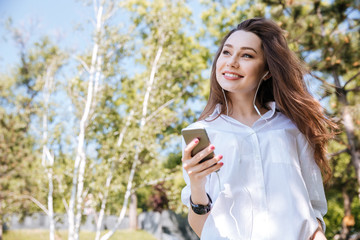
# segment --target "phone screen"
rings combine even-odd
[[[198,128],[196,129],[183,129],[182,132],[182,136],[183,136],[186,143],[187,144],[189,144],[194,138],[198,138],[199,140],[199,142],[192,151],[191,155],[193,156],[210,145],[210,143],[206,130],[203,128]],[[213,151],[199,162],[200,163],[207,160],[211,159],[215,156],[214,153]]]

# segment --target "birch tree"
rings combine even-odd
[[[42,107],[49,99],[41,100],[43,86],[48,84],[58,71],[63,63],[64,57],[57,47],[50,42],[49,38],[45,37],[33,43],[29,43],[26,29],[20,29],[15,27],[10,23],[9,28],[9,32],[13,34],[14,39],[20,51],[20,63],[13,66],[9,75],[3,74],[1,84],[2,93],[1,98],[1,112],[2,118],[0,143],[1,169],[6,170],[1,172],[0,181],[2,190],[0,195],[1,201],[0,212],[2,213],[0,218],[3,219],[3,214],[20,213],[26,214],[40,209],[44,211],[52,222],[51,226],[54,228],[52,204],[52,189],[50,188],[48,194],[48,207],[45,206],[43,196],[45,196],[47,191],[42,191],[38,189],[44,189],[42,183],[44,182],[41,165],[41,155],[40,151],[41,145],[36,140],[37,136],[42,132],[37,121],[43,112],[45,114]],[[52,228],[50,238],[54,239],[54,232]],[[53,185],[50,180],[49,186]],[[46,124],[47,120],[42,122]]]
[[[72,188],[69,203],[68,213],[69,225],[69,239],[78,239],[81,221],[83,204],[85,194],[84,190],[85,172],[87,166],[86,145],[86,130],[96,114],[96,110],[98,105],[98,99],[102,90],[102,82],[106,80],[108,73],[112,63],[116,64],[122,48],[122,42],[113,42],[119,38],[112,39],[111,31],[114,31],[109,22],[116,12],[117,8],[115,1],[109,1],[101,0],[100,2],[93,1],[94,12],[95,18],[91,54],[90,56],[86,55],[82,57],[75,57],[80,63],[83,69],[79,74],[78,80],[82,81],[84,77],[87,78],[87,86],[84,90],[85,95],[84,104],[78,108],[83,110],[79,122],[79,133],[77,139],[77,146],[73,172]],[[78,96],[72,96],[76,102]],[[119,34],[117,31],[115,34]]]
[[[42,161],[42,165],[45,169],[48,181],[48,191],[47,204],[48,202],[47,212],[49,220],[49,240],[55,240],[55,221],[54,217],[53,194],[54,191],[53,176],[54,154],[50,152],[48,135],[49,133],[48,125],[49,119],[49,103],[51,94],[54,89],[54,74],[58,71],[61,64],[62,58],[63,58],[61,54],[54,54],[52,58],[48,62],[45,66],[46,66],[44,76],[39,76],[43,78],[43,91],[42,89],[43,97],[43,102],[42,127],[43,136],[42,137],[43,142]]]
[[[142,67],[135,67],[127,71],[128,75],[122,78],[119,88],[109,95],[113,97],[105,99],[101,106],[106,106],[106,114],[97,116],[91,126],[98,137],[98,141],[102,143],[98,153],[102,163],[106,163],[107,167],[98,165],[100,172],[108,172],[107,179],[101,178],[101,186],[106,186],[105,191],[100,191],[99,198],[102,202],[97,217],[97,231],[96,240],[100,235],[100,230],[105,208],[109,208],[111,212],[118,208],[118,218],[113,228],[100,239],[108,239],[116,230],[126,215],[129,198],[131,194],[137,194],[133,191],[139,183],[151,182],[151,178],[165,178],[166,172],[156,172],[157,167],[162,169],[159,163],[159,151],[161,138],[166,130],[175,126],[180,123],[179,115],[189,98],[196,95],[195,87],[203,80],[201,73],[205,69],[206,50],[200,46],[195,38],[186,35],[181,29],[179,22],[189,23],[191,13],[187,6],[180,1],[156,1],[152,2],[134,1],[128,1],[124,4],[131,14],[131,20],[136,23],[136,28],[130,36],[135,41],[131,51],[136,59],[135,63],[140,63]],[[121,207],[116,207],[119,203],[117,198],[113,198],[118,195],[122,196]],[[118,142],[116,147],[114,151],[114,142]],[[174,130],[172,134],[179,135]],[[98,181],[92,185],[99,185]]]
[[[113,177],[114,173],[113,169],[115,165],[115,160],[113,157],[110,162],[110,169],[108,169],[108,173],[105,184],[105,190],[103,194],[101,194],[101,206],[98,217],[97,218],[96,229],[96,233],[95,240],[96,240],[100,239],[101,229],[105,212],[106,206],[107,201],[110,189],[111,182]],[[132,109],[127,117],[125,125],[122,129],[117,142],[116,146],[119,150],[122,146],[122,142],[123,144],[124,137],[132,120],[134,112]],[[127,152],[123,152],[117,161],[118,164],[121,164],[125,157],[126,153]]]

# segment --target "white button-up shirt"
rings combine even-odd
[[[275,102],[271,102],[268,106],[272,109],[266,113],[250,127],[228,116],[222,115],[211,122],[219,113],[220,106],[217,106],[213,114],[204,120],[193,123],[186,128],[206,128],[210,141],[215,147],[215,154],[222,154],[224,164],[218,173],[213,173],[207,176],[206,191],[213,201],[213,207],[204,225],[201,235],[201,239],[210,240],[230,239],[277,240],[308,240],[318,227],[317,219],[321,220],[324,228],[323,216],[327,211],[327,205],[320,170],[314,159],[314,152],[305,137],[298,129],[295,124],[284,115],[276,110]],[[187,174],[184,170],[184,178],[187,185],[182,191],[182,202],[189,207],[190,189],[190,182]],[[183,151],[186,145],[183,140]]]

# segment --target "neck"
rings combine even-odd
[[[254,122],[260,118],[259,114],[258,114],[253,105],[253,98],[248,96],[249,97],[245,97],[239,94],[231,94],[232,93],[228,94],[230,95],[232,102],[232,108],[230,112],[229,111],[229,116],[248,126],[252,126]],[[265,108],[261,107],[259,103],[256,100],[256,105],[262,116],[267,111]]]

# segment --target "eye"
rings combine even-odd
[[[223,49],[222,54],[227,55],[231,54],[230,53],[228,50],[224,50]]]
[[[253,56],[248,54],[243,54],[243,57],[246,58],[253,58]]]

